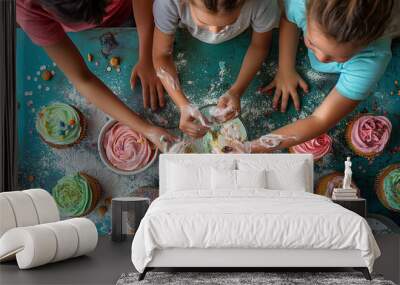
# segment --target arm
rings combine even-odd
[[[269,152],[290,147],[307,141],[327,132],[330,128],[334,127],[337,123],[354,110],[359,103],[359,101],[351,100],[339,94],[340,93],[334,88],[322,103],[314,112],[313,114],[306,118],[285,126],[274,131],[273,134],[289,136],[295,136],[297,139],[292,139],[282,142],[276,149],[267,149],[261,145],[260,145],[258,140],[252,142],[251,152]]]
[[[243,61],[242,66],[236,81],[230,89],[233,94],[240,94],[241,97],[243,94],[261,67],[261,66],[268,54],[272,38],[272,32],[258,33],[253,31],[252,35],[252,39],[249,47]]]
[[[153,64],[152,53],[153,40],[154,22],[152,8],[153,1],[149,0],[132,0],[133,11],[136,23],[139,40],[139,60],[132,70],[131,81],[131,86],[133,90],[136,85],[137,78],[139,77],[141,81],[144,108],[150,108],[154,111],[159,107],[165,107],[165,101],[163,88],[162,84],[156,75]]]
[[[280,98],[282,96],[281,111],[286,112],[289,95],[293,99],[296,110],[300,110],[300,102],[297,91],[297,86],[300,86],[306,92],[308,92],[308,87],[305,81],[300,77],[295,68],[299,37],[300,32],[297,26],[286,19],[287,18],[283,15],[280,22],[279,51],[279,68],[274,80],[269,85],[262,90],[268,93],[275,88],[275,92],[273,102],[274,109],[277,109]]]
[[[170,139],[170,135],[162,129],[152,125],[146,121],[142,119],[134,112],[130,109],[115,95],[88,69],[81,55],[75,46],[69,38],[65,35],[64,39],[53,45],[44,47],[46,52],[59,67],[76,88],[86,99],[94,104],[106,113],[117,120],[127,125],[134,130],[143,134],[160,148],[159,136],[164,135]],[[158,133],[158,138],[153,136]]]
[[[225,121],[233,118],[239,114],[241,108],[240,105],[240,99],[260,68],[263,62],[268,55],[272,37],[272,32],[258,33],[253,31],[250,45],[245,56],[238,76],[235,82],[228,91],[227,94],[221,97],[218,103],[218,107],[222,109],[230,108],[230,112],[229,112],[219,119]]]
[[[164,86],[169,95],[181,111],[180,127],[184,132],[193,137],[198,138],[204,136],[208,129],[204,126],[198,124],[194,122],[200,115],[199,113],[193,114],[194,110],[191,110],[190,103],[181,89],[176,67],[173,58],[173,48],[174,36],[161,32],[156,26],[154,33],[153,58],[155,69],[159,75]]]

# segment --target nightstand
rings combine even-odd
[[[125,240],[129,236],[133,236],[138,228],[142,218],[143,218],[150,204],[150,199],[146,198],[138,197],[121,197],[117,198],[112,198],[112,233],[111,235],[112,241],[121,241]]]
[[[367,209],[366,200],[361,198],[357,198],[359,199],[349,200],[334,200],[332,199],[333,202],[340,205],[345,208],[352,211],[365,218],[366,218],[367,214]]]

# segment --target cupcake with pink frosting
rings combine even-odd
[[[332,140],[330,136],[326,134],[317,137],[313,139],[298,145],[290,147],[289,150],[290,153],[303,154],[312,154],[314,159],[314,161],[320,160],[322,158],[331,151],[332,147]]]
[[[99,143],[100,152],[102,160],[113,170],[122,174],[134,174],[132,173],[146,168],[153,162],[157,152],[153,144],[142,135],[129,128],[129,127],[119,122],[111,121],[103,129],[100,136]]]
[[[383,116],[375,116],[370,114],[366,114],[355,118],[348,125],[346,131],[346,140],[350,148],[358,155],[367,158],[373,158],[382,153],[389,141],[392,129],[392,125],[389,119]]]

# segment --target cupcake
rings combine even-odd
[[[68,217],[76,217],[88,215],[96,207],[101,195],[101,187],[96,179],[84,173],[80,172],[70,176],[66,176],[59,180],[53,189],[52,194],[59,208],[62,215]]]
[[[381,116],[375,116],[367,114],[354,118],[348,125],[346,131],[346,140],[350,148],[358,155],[362,157],[368,158],[372,158],[380,154],[384,149],[389,141],[392,129],[392,125],[388,118]]]
[[[377,177],[376,182],[375,189],[378,197],[381,203],[388,209],[392,211],[400,212],[400,164],[392,164],[383,169]]]
[[[303,154],[312,154],[314,159],[314,161],[316,161],[320,159],[330,152],[332,148],[332,140],[330,136],[326,134],[323,134],[323,135],[298,145],[290,147],[289,150],[290,153]]]
[[[342,188],[343,184],[343,180],[344,176],[343,173],[338,172],[334,172],[320,178],[317,184],[315,192],[317,194],[329,197],[329,199],[332,195],[334,188]],[[360,190],[352,180],[351,187],[357,190],[357,196],[360,197]]]
[[[101,144],[104,150],[105,157],[108,163],[119,170],[128,172],[142,169],[149,165],[153,160],[156,153],[156,149],[153,144],[142,135],[136,132],[127,126],[119,122],[116,122],[104,133]]]
[[[67,148],[79,143],[85,136],[87,126],[86,121],[82,113],[76,108],[70,105],[62,103],[56,103],[43,108],[39,113],[36,122],[36,129],[43,141],[51,147],[59,149]]]

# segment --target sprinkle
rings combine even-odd
[[[54,62],[53,61],[53,66],[56,67],[58,65]]]
[[[39,84],[37,87],[40,91],[42,89],[42,85]]]
[[[69,122],[69,126],[70,125],[72,126],[76,124],[76,121],[73,119],[72,118]]]
[[[31,80],[31,76],[29,74],[26,79],[29,81]]]
[[[117,67],[116,70],[119,74],[121,71],[120,67]]]
[[[113,67],[115,68],[120,65],[120,58],[118,57],[112,57],[110,60],[109,64]]]
[[[33,92],[31,91],[25,91],[24,94],[26,96],[32,96],[33,94]]]
[[[36,74],[37,75],[39,76],[41,73],[40,71],[37,71]]]
[[[95,63],[95,66],[99,66],[99,62],[97,60]]]
[[[37,77],[34,77],[34,80],[35,82],[39,80],[38,79]]]
[[[191,85],[193,84],[193,81],[187,81],[188,84]]]
[[[46,91],[50,91],[50,87],[46,87],[45,90]]]
[[[46,70],[44,70],[41,75],[41,77],[44,81],[48,81],[52,79],[53,75],[50,71]]]
[[[142,137],[140,137],[137,141],[137,143],[142,144],[146,143],[145,142],[145,139]]]
[[[395,80],[394,83],[396,86],[399,85],[399,81],[397,80]]]
[[[33,101],[31,100],[30,99],[27,103],[28,108],[29,107],[32,107],[33,105]]]
[[[55,71],[53,70],[52,69],[51,74],[54,76],[55,75]]]
[[[392,97],[394,95],[394,91],[391,91],[390,94]]]
[[[46,69],[46,67],[47,66],[43,65],[41,66],[40,67],[41,72],[42,71]]]
[[[88,53],[87,58],[89,62],[92,62],[94,58],[92,54]]]
[[[111,72],[112,68],[110,66],[106,66],[108,67],[106,68],[107,72]]]

